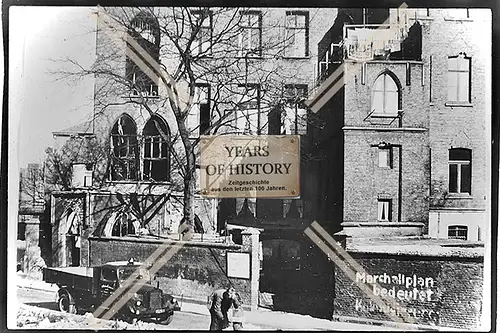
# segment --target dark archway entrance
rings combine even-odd
[[[263,260],[260,278],[261,306],[268,307],[278,311],[283,311],[310,315],[315,317],[331,319],[333,311],[334,281],[334,270],[333,266],[324,253],[320,250],[302,233],[298,231],[265,229],[261,235]]]

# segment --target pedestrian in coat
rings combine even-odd
[[[244,317],[244,313],[242,307],[242,301],[241,296],[237,293],[235,293],[235,295],[233,299],[233,314],[232,316],[233,330],[242,330],[243,326]]]
[[[221,331],[229,326],[228,312],[232,305],[234,297],[235,291],[234,287],[230,287],[225,289],[219,289],[213,292],[209,297],[207,305],[209,309],[211,316],[210,330],[215,331]]]

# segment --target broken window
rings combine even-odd
[[[153,117],[146,123],[143,134],[144,150],[143,175],[143,179],[151,181],[168,181],[170,173],[169,150],[170,133],[164,121],[157,117]]]
[[[371,111],[374,115],[380,115],[395,116],[398,114],[399,106],[399,91],[398,86],[395,81],[390,74],[386,73],[382,73],[376,80],[373,86],[372,92],[372,96]]]
[[[131,214],[124,213],[120,214],[119,214],[115,221],[113,225],[112,232],[111,236],[118,236],[118,237],[132,234],[136,234],[137,230],[136,232],[133,221],[130,215]]]
[[[127,52],[134,52],[134,57],[127,55],[126,60],[126,76],[131,88],[131,94],[134,96],[142,95],[143,96],[158,96],[158,85],[157,78],[151,78],[146,72],[144,66],[148,66],[151,73],[153,66],[146,61],[144,55],[134,47],[128,43]],[[131,22],[129,30],[129,35],[159,64],[159,53],[160,35],[158,22],[151,14],[144,12],[140,12]],[[140,58],[140,62],[135,58]]]
[[[138,180],[138,171],[139,153],[136,126],[133,120],[127,115],[122,115],[114,125],[111,132],[111,171],[110,175],[112,180]]]

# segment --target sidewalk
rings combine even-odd
[[[355,330],[372,331],[405,330],[412,329],[408,327],[398,329],[395,327],[348,322],[340,322],[323,319],[314,318],[310,316],[269,310],[260,307],[257,311],[245,311],[245,329],[266,330]],[[33,289],[55,293],[58,289],[57,285],[35,280],[29,280],[20,275],[16,282],[18,287]],[[193,299],[182,298],[181,312],[192,313],[209,316],[206,306],[202,301]],[[182,297],[177,297],[180,301]]]

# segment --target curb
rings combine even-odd
[[[436,331],[440,331],[440,328],[438,327],[427,325],[421,325],[405,323],[398,323],[387,321],[354,317],[333,315],[333,321],[336,322],[352,323],[368,325],[406,330],[415,330]]]

